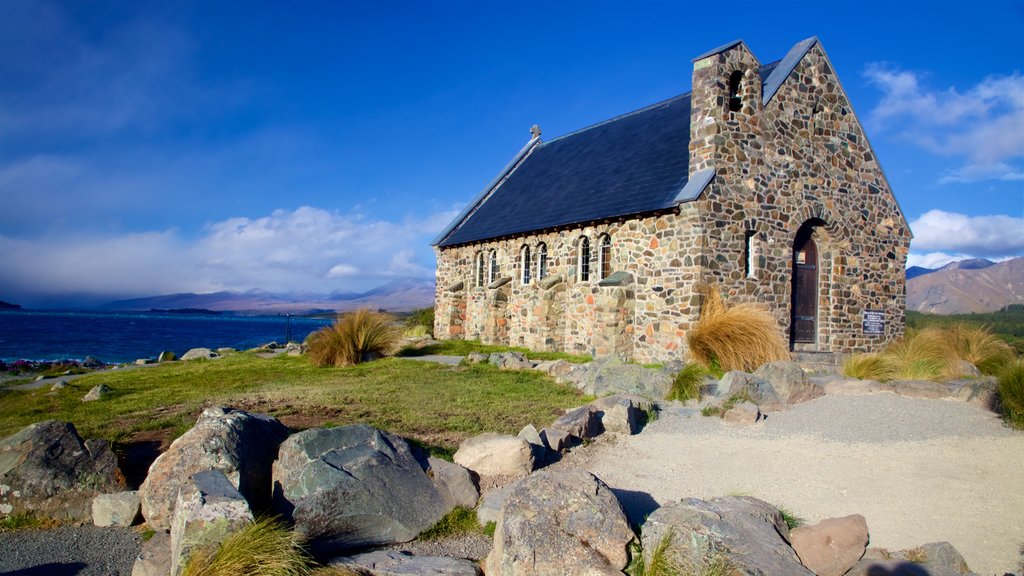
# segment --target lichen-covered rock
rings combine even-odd
[[[220,470],[205,470],[194,474],[181,489],[176,500],[170,535],[171,545],[171,576],[178,576],[184,568],[190,555],[199,548],[216,545],[224,541],[227,537],[252,523],[254,518],[247,501]]]
[[[109,396],[112,390],[106,384],[99,384],[91,389],[82,399],[82,402],[88,402],[97,401]]]
[[[288,435],[288,428],[274,417],[225,407],[215,407],[203,410],[194,427],[173,442],[169,449],[155,460],[139,490],[143,514],[148,524],[155,529],[169,529],[178,490],[186,483],[191,475],[204,470],[221,470],[229,480],[246,498],[253,509],[259,511],[269,507],[272,492],[271,468],[280,445]]]
[[[374,576],[478,576],[480,572],[476,565],[469,560],[443,557],[416,556],[407,552],[395,551],[376,551],[349,557],[342,557],[331,560],[327,565],[352,569]]]
[[[140,499],[137,491],[126,491],[110,494],[99,494],[92,501],[92,514],[94,526],[107,527],[113,526],[122,527],[131,527],[140,516]]]
[[[543,361],[537,364],[534,368],[538,371],[542,372],[556,378],[559,378],[569,373],[575,365],[565,360],[557,360]]]
[[[492,522],[496,523],[501,514],[501,510],[508,495],[515,486],[516,481],[505,486],[491,490],[482,496],[476,509],[476,513],[478,522],[482,527]]]
[[[466,440],[462,442],[453,457],[455,462],[481,475],[527,475],[534,469],[534,455],[529,443],[525,439],[514,436],[491,433],[484,433]]]
[[[171,569],[171,538],[169,533],[162,531],[157,531],[150,539],[143,542],[134,563],[131,576],[169,576]]]
[[[312,553],[319,555],[378,545],[407,542],[434,524],[452,508],[436,489],[404,440],[399,437],[366,425],[352,425],[338,428],[307,430],[294,435],[282,444],[273,468],[275,510],[295,524],[295,530],[307,537]]]
[[[638,433],[647,419],[647,415],[653,408],[653,403],[649,400],[638,395],[626,394],[617,394],[596,400],[589,405],[597,411],[601,424],[605,432],[629,435]]]
[[[634,536],[619,502],[609,488],[595,476],[582,470],[540,471],[518,482],[507,496],[497,523],[493,547],[486,560],[485,573],[489,576],[517,576],[559,574],[619,575],[629,560],[627,549]]]
[[[569,435],[582,440],[591,439],[599,435],[603,432],[600,415],[597,409],[589,404],[569,411],[554,421],[549,428],[562,430],[566,431]]]
[[[626,363],[616,357],[604,357],[585,364],[577,365],[570,371],[559,379],[559,381],[571,383],[588,395],[601,396],[620,393],[635,394],[657,400],[665,398],[671,389],[673,376],[669,371],[649,369],[637,364]]]
[[[457,506],[471,510],[476,507],[480,493],[471,471],[457,464],[429,456],[427,472],[439,494],[444,498],[448,508]]]
[[[719,394],[726,397],[745,394],[755,403],[768,409],[780,409],[785,406],[785,402],[767,380],[752,374],[736,370],[726,373],[722,378],[718,388]]]
[[[97,494],[116,492],[124,489],[124,478],[117,465],[117,460],[106,441],[98,440],[83,441],[72,424],[53,420],[31,424],[17,433],[0,441],[0,517],[15,514],[26,514],[77,522],[89,522],[92,518],[92,501]]]
[[[790,361],[777,361],[762,365],[753,374],[768,382],[783,401],[789,404],[796,404],[808,401],[824,395],[824,389],[810,381],[807,377],[805,372],[798,363]]]
[[[846,517],[826,519],[814,525],[797,527],[790,531],[790,542],[802,563],[818,576],[842,576],[855,565],[865,552],[869,537],[866,521],[862,515],[851,515]]]
[[[521,353],[517,352],[497,352],[489,354],[488,361],[493,366],[503,369],[519,370],[532,368],[533,364]]]
[[[789,531],[780,511],[770,504],[754,498],[729,496],[706,501],[692,498],[666,504],[652,513],[645,522],[641,531],[644,554],[649,555],[666,538],[672,538],[671,551],[683,565],[696,564],[715,554],[724,554],[736,568],[737,573],[749,576],[815,576],[812,572],[801,564],[795,552],[788,544]]]

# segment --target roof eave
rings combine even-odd
[[[716,174],[715,168],[707,168],[696,172],[689,178],[684,186],[672,201],[672,205],[676,205],[695,200],[699,197],[712,181]]]

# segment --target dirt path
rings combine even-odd
[[[616,489],[633,517],[640,519],[658,505],[689,496],[704,498],[739,493],[751,495],[785,507],[811,524],[830,517],[859,513],[867,519],[872,546],[901,549],[947,539],[961,552],[974,572],[987,575],[1016,570],[1019,547],[1024,543],[1024,433],[1011,431],[993,414],[959,402],[902,398],[888,393],[868,396],[828,396],[770,416],[765,422],[751,426],[731,425],[677,406],[668,408],[638,436],[605,438],[571,454],[559,466],[584,467]]]

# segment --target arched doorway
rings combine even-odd
[[[815,227],[823,225],[822,221],[816,219],[805,222],[799,229],[794,241],[792,259],[792,289],[790,335],[791,346],[795,349],[797,344],[813,344],[817,342],[818,334],[818,303],[819,255],[813,232]]]

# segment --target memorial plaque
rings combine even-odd
[[[863,310],[863,334],[868,335],[884,335],[885,329],[885,312],[882,310]]]

